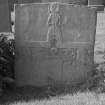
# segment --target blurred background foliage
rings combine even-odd
[[[9,39],[8,36],[1,34],[0,37],[0,75],[4,76],[2,77],[7,77],[14,78],[14,60],[15,56],[14,47],[15,49],[14,44],[14,39]]]

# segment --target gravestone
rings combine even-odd
[[[96,24],[96,12],[95,8],[90,8],[90,7],[65,4],[52,2],[53,3],[43,3],[16,5],[15,8],[15,37],[16,43],[15,50],[16,54],[15,65],[15,70],[16,82],[17,86],[31,85],[36,86],[47,86],[52,85],[50,86],[65,85],[73,85],[82,82],[88,78],[88,73],[92,71],[94,60],[94,44],[95,40]]]

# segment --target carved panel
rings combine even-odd
[[[15,7],[16,13],[15,11],[16,18],[15,23],[16,25],[15,32],[19,35],[17,36],[16,37],[17,40],[21,40],[33,42],[38,42],[43,41],[41,42],[45,42],[49,41],[47,39],[47,34],[46,34],[48,30],[47,24],[46,24],[48,16],[48,4],[42,5],[39,3],[40,4],[36,4],[32,6],[30,5],[29,4],[27,8],[27,5],[16,5]]]

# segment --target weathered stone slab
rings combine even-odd
[[[15,66],[16,82],[18,86],[29,85],[40,86],[44,86],[51,85],[55,86],[63,84],[64,85],[70,85],[82,82],[83,81],[88,77],[88,73],[92,70],[94,50],[95,33],[96,27],[96,12],[94,8],[91,8],[83,6],[78,6],[60,3],[38,3],[36,4],[16,5],[15,10],[16,15],[15,18],[16,50],[16,61]]]

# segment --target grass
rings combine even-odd
[[[93,92],[85,92],[81,93],[79,92],[73,95],[67,94],[68,95],[64,95],[52,97],[48,98],[50,99],[35,100],[34,99],[26,102],[25,101],[21,101],[17,102],[19,101],[12,103],[8,104],[11,105],[105,105],[105,101],[104,97],[105,99],[105,95],[104,93],[98,94],[97,94]]]
[[[92,90],[90,91],[91,90],[86,90],[83,92],[79,91],[77,87],[77,89],[75,88],[71,88],[70,90],[70,88],[65,92],[64,88],[56,89],[55,90],[57,91],[45,89],[41,89],[33,87],[21,87],[23,88],[18,88],[5,91],[4,95],[0,98],[0,105],[105,105],[105,93],[98,93]]]

